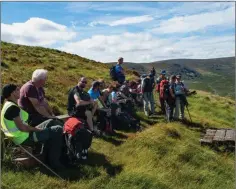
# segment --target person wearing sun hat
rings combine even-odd
[[[2,94],[1,98],[1,102],[3,105],[1,112],[1,129],[7,137],[11,140],[17,145],[32,145],[39,142],[45,144],[44,149],[48,149],[46,153],[48,153],[49,161],[50,166],[55,169],[63,169],[64,167],[60,162],[59,158],[60,158],[62,147],[62,140],[63,130],[61,125],[56,125],[56,122],[52,119],[45,121],[39,125],[35,127],[33,127],[27,124],[28,118],[29,118],[29,114],[18,106],[17,101],[20,96],[20,91],[18,86],[13,84],[8,84],[3,87],[1,92]]]

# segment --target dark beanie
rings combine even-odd
[[[3,103],[6,98],[10,97],[10,96],[12,93],[13,92],[16,90],[17,86],[13,84],[9,84],[5,85],[2,89],[1,94],[1,103]]]

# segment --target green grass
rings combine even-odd
[[[82,189],[108,189],[112,188],[129,189],[212,189],[231,189],[234,185],[234,154],[229,152],[218,152],[206,146],[200,146],[199,140],[203,131],[207,128],[213,127],[218,128],[234,128],[234,110],[235,102],[231,99],[213,95],[202,91],[197,91],[198,94],[188,98],[190,113],[194,124],[183,124],[179,122],[171,123],[166,123],[164,118],[161,114],[151,118],[146,118],[141,110],[137,110],[137,115],[141,120],[144,130],[138,133],[118,131],[116,136],[94,139],[89,154],[89,160],[85,163],[78,164],[74,168],[70,168],[59,173],[67,181],[62,181],[48,173],[45,169],[38,167],[33,168],[29,170],[16,167],[7,161],[2,162],[2,188],[19,188],[30,189],[34,188],[45,189],[51,188]],[[67,89],[76,84],[77,80],[81,74],[88,76],[91,81],[97,78],[104,78],[109,82],[108,69],[104,64],[98,63],[76,56],[48,49],[19,46],[3,43],[3,60],[9,68],[3,68],[2,77],[3,83],[7,83],[13,79],[20,84],[30,78],[32,71],[42,65],[48,68],[52,66],[54,70],[50,70],[46,91],[51,104],[58,113],[65,113],[66,105]],[[10,60],[10,56],[14,61],[14,57],[18,59],[17,64]],[[97,69],[97,72],[91,71],[91,67]],[[185,116],[189,119],[187,111]],[[34,66],[31,62],[37,62]],[[155,110],[160,111],[159,106]],[[57,60],[53,62],[53,57]],[[30,57],[34,55],[35,59]],[[17,52],[13,51],[18,48]],[[24,53],[27,57],[23,57]]]

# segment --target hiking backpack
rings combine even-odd
[[[145,78],[142,80],[142,87],[141,87],[144,91],[145,92],[152,92],[152,83],[153,85],[151,78]],[[145,87],[143,87],[144,83],[145,85]]]
[[[167,80],[162,80],[160,84],[160,97],[166,100],[167,98],[168,100],[169,95],[170,91],[169,93],[169,86],[170,88],[169,81]]]
[[[87,158],[88,149],[91,145],[92,141],[92,133],[88,130],[85,127],[85,121],[83,121],[77,118],[73,117],[71,117],[65,122],[64,127],[65,140],[67,149],[67,155],[70,161],[73,162],[77,160],[83,158],[81,159]]]
[[[110,69],[110,74],[111,78],[113,81],[117,81],[116,71],[115,67],[116,69],[116,66],[112,66]]]
[[[139,131],[141,129],[141,125],[140,120],[135,118],[128,113],[126,112],[120,112],[119,115],[113,117],[113,126],[118,130],[127,130],[125,131],[130,130]]]

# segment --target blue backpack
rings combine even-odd
[[[110,74],[111,78],[113,81],[117,81],[116,70],[116,66],[112,66],[110,69]]]

